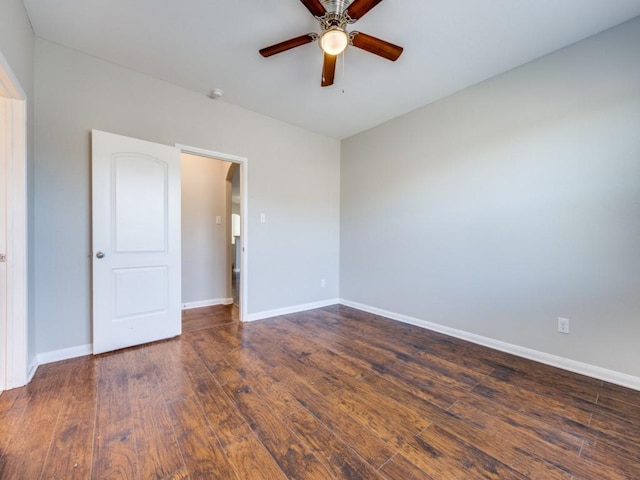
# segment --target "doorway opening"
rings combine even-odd
[[[181,151],[182,178],[182,310],[232,303],[237,306],[239,319],[243,321],[247,313],[247,258],[246,197],[247,159],[231,155],[176,144]]]
[[[27,223],[26,180],[26,97],[4,57],[0,51],[0,392],[26,384],[28,379],[27,364],[28,353],[27,332],[27,269],[26,248],[27,242],[26,227]]]
[[[231,282],[231,288],[233,303],[239,308],[240,289],[242,230],[241,226],[242,222],[240,187],[240,170],[238,164],[231,163],[227,172],[226,183],[227,197],[230,201],[231,211],[230,209],[231,225],[230,250],[229,254]]]

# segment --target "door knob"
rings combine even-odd
[[[105,254],[103,253],[105,252],[99,251],[96,253],[96,257],[99,259],[100,259],[104,258]]]

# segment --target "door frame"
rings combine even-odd
[[[179,144],[174,145],[184,154],[191,154],[218,160],[239,164],[240,172],[240,192],[241,202],[240,206],[241,224],[241,247],[240,266],[241,272],[239,289],[240,300],[239,311],[239,320],[245,322],[248,318],[248,276],[249,266],[248,243],[249,234],[248,223],[248,159],[245,157]]]
[[[0,326],[5,334],[3,349],[5,369],[0,374],[0,391],[25,385],[28,381],[27,290],[27,210],[26,113],[26,96],[4,56],[0,51],[0,99],[2,106],[0,113],[5,116],[5,128],[0,129],[0,143],[6,147],[0,151],[0,168],[6,176],[7,185],[6,196],[6,232],[7,268],[6,312],[4,324]],[[35,373],[35,364],[33,370],[31,374]]]

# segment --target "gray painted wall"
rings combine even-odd
[[[21,0],[3,0],[0,4],[0,50],[8,62],[21,85],[28,95],[33,93],[34,75],[34,35]]]
[[[182,181],[182,303],[200,302],[230,298],[232,293],[227,290],[227,281],[231,274],[227,264],[227,251],[231,234],[227,230],[228,219],[227,214],[228,204],[226,197],[227,190],[226,179],[229,163],[195,155],[183,154],[181,163]],[[221,223],[217,224],[216,219],[219,215]]]
[[[27,121],[27,173],[28,217],[27,221],[28,235],[28,280],[29,284],[28,293],[28,365],[33,365],[35,361],[35,343],[34,298],[33,290],[35,273],[33,261],[34,250],[33,197],[33,188],[34,174],[33,170],[34,114],[34,62],[35,38],[21,0],[1,0],[0,5],[0,50],[9,64],[13,73],[16,77],[26,95]]]
[[[640,377],[640,98],[640,19],[636,19],[346,140],[342,142],[341,199],[341,297],[351,301]],[[558,315],[571,319],[571,335],[556,333]]]
[[[207,97],[134,72],[60,46],[38,39],[36,43],[36,89],[35,274],[37,351],[46,352],[91,343],[90,198],[90,132],[92,128],[170,145],[177,143],[240,156],[248,158],[249,285],[248,314],[319,301],[338,297],[339,203],[340,145],[337,141]],[[266,213],[267,223],[259,223],[259,213]],[[327,279],[327,288],[320,288],[320,278]]]

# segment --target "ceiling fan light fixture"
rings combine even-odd
[[[332,28],[325,30],[320,37],[320,47],[327,55],[339,55],[345,50],[349,42],[349,38],[347,33],[345,30],[338,27],[332,27]]]

